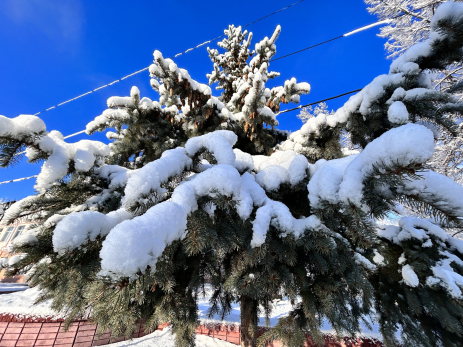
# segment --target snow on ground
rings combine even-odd
[[[23,283],[0,283],[0,293],[3,292],[4,292],[23,291],[29,289],[28,285]]]
[[[26,290],[9,294],[0,295],[0,314],[2,313],[13,314],[22,317],[33,317],[31,316],[46,318],[50,317],[59,318],[63,318],[63,315],[51,309],[49,301],[44,302],[34,305],[35,300],[39,297],[40,291],[36,288],[31,288]]]
[[[50,306],[52,302],[46,301],[34,306],[34,301],[38,298],[40,291],[36,288],[31,288],[24,291],[15,293],[0,295],[0,313],[7,313],[27,317],[31,316],[49,318],[47,317],[62,318],[64,314],[52,310]],[[240,307],[239,303],[232,304],[232,309],[229,315],[222,321],[219,316],[215,316],[210,319],[206,318],[209,307],[209,297],[211,293],[206,287],[206,297],[198,299],[198,309],[199,317],[202,323],[209,323],[240,324]],[[270,326],[274,326],[280,317],[284,317],[291,309],[291,303],[287,300],[275,300],[274,307],[270,317]],[[361,324],[361,336],[379,339],[383,339],[380,334],[378,325],[371,323],[373,329],[369,329],[365,324]],[[329,323],[325,321],[322,327],[322,332],[328,334],[334,334]],[[265,326],[265,318],[262,314],[259,318],[259,325]],[[114,344],[118,346],[130,346],[124,345]],[[146,346],[142,344],[139,346]]]
[[[174,338],[173,334],[171,333],[170,328],[167,328],[162,331],[156,331],[150,334],[143,337],[111,344],[107,346],[116,347],[175,347]],[[206,347],[236,347],[236,345],[231,343],[207,336],[197,335],[196,338],[197,346]]]

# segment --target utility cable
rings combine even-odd
[[[301,52],[311,49],[335,40],[355,34],[361,31],[380,25],[388,23],[394,19],[406,15],[410,15],[407,13],[403,13],[391,18],[373,23],[328,40],[302,49],[274,59],[269,61],[271,62],[276,61]],[[112,82],[92,90],[73,98],[34,114],[34,116],[44,113],[85,96],[102,89],[110,86],[121,81],[138,74],[149,69],[149,66],[132,73]],[[192,48],[188,49],[169,58],[170,59],[175,58],[219,39],[225,37],[225,34],[204,42]],[[306,0],[299,0],[299,1],[251,22],[242,27],[246,27],[294,6]],[[416,9],[415,11],[431,6],[433,4],[429,4]]]
[[[327,101],[331,100],[347,95],[348,95],[359,91],[363,89],[359,89],[344,93],[336,96],[321,100],[308,104],[299,106],[291,109],[282,111],[277,114],[278,115],[292,111],[302,109],[300,108],[306,107],[317,104]],[[39,175],[35,175],[33,176],[16,179],[0,182],[0,185],[8,183],[18,182],[29,179],[37,177]],[[68,138],[84,132],[86,131],[84,130],[77,133],[69,135],[63,138]],[[18,153],[18,155],[24,153],[26,152],[20,152],[22,153]]]
[[[149,69],[149,67],[144,67],[146,68],[141,69],[105,85],[92,90],[73,98],[39,112],[35,113],[34,116],[44,113],[68,103],[83,97],[97,91],[110,86],[121,81],[138,74]],[[170,59],[178,57],[212,42],[225,37],[225,34],[204,42],[194,47],[188,49],[173,56],[168,58]],[[300,0],[296,2],[281,9],[267,15],[244,25],[243,27],[246,27],[285,10],[298,4],[306,0]]]
[[[409,13],[402,13],[388,19],[382,20],[362,27],[349,32],[330,39],[325,41],[299,50],[285,55],[271,60],[269,62],[273,62],[290,56],[322,45],[342,38],[350,36],[357,33],[371,28],[376,26],[390,23],[394,19],[404,16],[409,15],[413,15]],[[428,4],[423,6],[416,9],[415,11],[417,11],[430,6],[434,4]]]
[[[284,113],[290,112],[295,110],[299,110],[299,109],[317,104],[331,100],[347,95],[355,93],[360,91],[364,88],[360,88],[362,89],[359,89],[348,92],[332,97],[304,105],[300,105],[294,108],[282,111],[276,114],[276,116],[277,116]]]
[[[336,40],[345,37],[352,35],[376,26],[389,23],[394,19],[409,14],[405,13],[403,13],[388,19],[379,21],[362,27],[325,41],[302,49],[271,60],[270,62],[276,61],[290,56],[316,47]],[[142,69],[103,86],[86,93],[40,112],[33,115],[36,115],[45,112],[82,97],[96,91],[114,84],[148,69],[149,67]],[[278,115],[296,110],[323,102],[335,99],[340,97],[358,92],[363,89],[359,89],[352,91],[329,98],[304,105],[300,105],[297,107],[279,112]],[[306,0],[301,0],[290,5],[272,13],[249,23],[242,27],[246,27],[257,22],[273,15],[289,8]],[[187,53],[204,45],[224,37],[224,34],[213,39],[204,42],[197,46],[177,54],[170,58],[174,58]],[[33,176],[1,182],[0,185],[8,183],[17,182],[37,177],[37,175]],[[63,137],[66,139],[80,134],[85,132],[85,129],[76,133]],[[421,10],[434,4],[429,4],[416,9],[415,11]],[[24,154],[26,151],[17,154]]]

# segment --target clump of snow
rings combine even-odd
[[[373,172],[373,166],[379,164],[391,165],[398,164],[403,166],[407,166],[413,163],[423,163],[430,159],[434,150],[434,140],[432,132],[428,129],[420,125],[412,124],[408,124],[390,130],[385,133],[367,145],[363,151],[354,158],[345,170],[344,176],[339,191],[339,196],[340,200],[346,203],[352,203],[358,206],[362,206],[363,190],[363,182],[366,176]]]
[[[289,150],[287,151],[277,151],[268,156],[258,155],[253,157],[254,165],[254,169],[257,173],[256,180],[265,190],[270,191],[279,189],[280,185],[287,182],[293,186],[301,182],[306,176],[309,165],[307,160],[304,156],[300,155],[293,151]]]
[[[404,281],[407,285],[412,287],[416,287],[419,285],[419,281],[418,277],[411,266],[410,265],[406,265],[402,267],[402,276]]]
[[[409,116],[406,106],[400,101],[396,101],[390,105],[388,111],[388,118],[391,123],[400,124],[404,124],[408,122]]]
[[[442,252],[447,257],[439,261],[436,265],[431,268],[434,276],[428,277],[427,279],[427,283],[429,286],[440,285],[447,289],[448,292],[453,298],[461,300],[463,297],[462,293],[463,285],[463,276],[455,272],[451,265],[452,262],[454,262],[460,266],[463,266],[463,261],[459,258],[453,255],[448,252]]]
[[[96,117],[93,121],[89,122],[86,126],[86,133],[91,134],[101,128],[109,128],[114,127],[122,122],[126,122],[130,120],[130,114],[126,110],[120,109],[106,109],[101,115]]]
[[[32,133],[38,134],[46,131],[46,126],[42,119],[36,116],[30,115],[20,115],[17,117],[11,119],[4,116],[0,115],[0,136],[4,136],[8,134],[14,136],[29,135]]]
[[[2,269],[8,267],[8,258],[4,257],[2,258],[0,258],[0,269]]]
[[[187,154],[185,149],[180,147],[163,152],[161,158],[155,161],[149,163],[142,168],[132,174],[128,180],[125,189],[125,194],[122,201],[125,206],[130,206],[135,204],[145,198],[150,194],[156,192],[161,199],[167,190],[161,187],[161,184],[167,182],[169,178],[175,175],[181,174],[184,170],[192,165],[192,160]]]
[[[192,157],[200,150],[203,148],[212,153],[219,164],[223,164],[234,165],[235,161],[235,154],[233,151],[232,147],[236,142],[238,138],[236,134],[230,131],[223,130],[219,130],[208,134],[191,138],[187,142],[185,145],[185,149],[188,155]]]
[[[366,258],[362,255],[356,252],[354,254],[354,259],[356,263],[362,266],[366,269],[372,271],[374,271],[378,268]]]
[[[429,235],[433,235],[442,241],[446,241],[449,237],[449,236],[444,230],[428,221],[419,218],[407,217],[402,217],[399,222],[399,226],[403,229],[397,236],[399,241],[403,241],[408,240],[413,238],[418,239],[423,241],[428,239]]]
[[[376,264],[382,266],[380,265],[385,265],[384,260],[385,260],[384,256],[383,256],[376,250],[374,250],[374,254],[373,260]]]
[[[95,211],[86,211],[73,213],[63,218],[57,225],[53,234],[53,250],[59,254],[64,254],[72,250],[80,247],[89,241],[93,241],[99,236],[106,236],[112,228],[123,221],[132,217],[132,214],[122,208],[111,212],[106,215]]]
[[[316,230],[325,228],[319,219],[314,214],[306,218],[297,219],[293,217],[287,206],[280,202],[268,199],[265,204],[256,210],[256,217],[253,222],[253,236],[251,242],[251,247],[260,247],[265,241],[266,235],[268,230],[271,225],[282,231],[281,236],[292,234],[296,239],[302,236],[307,231],[312,229]]]
[[[33,244],[37,242],[38,242],[38,240],[34,230],[28,230],[22,234],[18,236],[13,240],[10,241],[7,246],[7,252],[9,253],[13,253],[13,248],[18,247],[28,244]]]
[[[310,173],[314,172],[312,177],[308,185],[308,189],[309,193],[308,197],[312,208],[321,208],[321,202],[324,201],[334,204],[339,203],[339,188],[344,176],[345,171],[347,167],[357,155],[352,155],[344,158],[327,161],[323,159],[319,160],[315,164],[310,166]]]
[[[238,171],[242,172],[246,171],[250,171],[254,169],[254,164],[253,159],[251,155],[238,149],[232,149],[235,154],[235,161],[234,166]]]
[[[7,223],[13,219],[16,218],[20,217],[21,213],[22,212],[25,205],[32,202],[35,198],[34,196],[29,196],[27,197],[22,199],[12,204],[5,212],[3,216],[3,221],[7,222]]]
[[[70,144],[65,142],[62,134],[57,131],[51,131],[49,134],[36,141],[36,145],[43,151],[50,155],[43,165],[40,173],[37,178],[36,184],[34,188],[43,193],[57,181],[63,178],[67,175],[70,161],[74,159],[76,171],[87,171],[97,164],[96,157],[104,157],[109,155],[110,151],[109,146],[97,141],[83,140]],[[35,150],[26,150],[26,155],[31,159],[35,155]]]
[[[387,239],[395,244],[399,244],[404,241],[415,239],[423,242],[428,240],[431,235],[443,242],[454,239],[438,226],[426,220],[412,217],[402,217],[399,221],[399,226],[389,225],[384,228],[378,229],[378,236]]]
[[[144,271],[147,266],[151,266],[154,270],[158,258],[167,246],[175,240],[183,238],[186,232],[186,210],[175,202],[167,201],[154,206],[141,216],[123,222],[115,226],[108,235],[104,242],[100,252],[101,264],[102,269],[99,274],[102,276],[121,277],[132,277],[140,270]],[[123,258],[120,254],[124,254]]]
[[[458,217],[463,216],[463,199],[461,198],[463,195],[463,187],[450,178],[441,174],[429,170],[425,170],[416,174],[421,178],[414,180],[408,180],[404,182],[403,193],[410,195],[415,195],[420,196],[423,200],[432,202],[437,207],[447,212],[451,215]]]

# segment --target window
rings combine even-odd
[[[19,226],[14,234],[12,238],[12,240],[14,239],[22,233],[26,226],[24,225],[20,226]]]
[[[8,240],[8,239],[15,227],[8,227],[4,233],[3,234],[2,239],[1,237],[0,242],[3,242]]]

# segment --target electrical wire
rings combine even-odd
[[[149,66],[134,72],[118,79],[105,85],[99,87],[80,95],[73,98],[60,103],[54,106],[48,108],[42,111],[32,114],[35,116],[51,110],[73,101],[81,98],[92,93],[117,83],[128,78],[138,74],[149,69]],[[305,1],[306,0],[300,0],[296,2],[276,11],[244,25],[243,27],[247,27],[264,19],[274,15],[285,10]],[[225,34],[222,35],[204,42],[194,47],[190,48],[171,57],[168,59],[176,58],[187,53],[219,39],[225,37]]]
[[[303,105],[287,110],[282,111],[277,114],[278,115],[296,110],[313,105],[323,102],[331,100],[347,95],[348,95],[359,91],[363,89],[359,89],[348,92],[332,97],[314,102],[309,104]],[[21,181],[37,177],[39,175],[35,175],[33,176],[27,177],[1,182],[0,181],[0,185],[8,183],[18,182]],[[67,136],[63,138],[68,138],[84,132],[86,131],[81,131]],[[18,155],[24,153],[26,152],[20,152],[22,153],[18,153]]]
[[[347,33],[308,47],[302,49],[271,60],[270,63],[319,46],[357,33],[379,25],[390,23],[393,19],[410,14],[402,13],[391,18],[373,23],[351,31]],[[37,113],[35,115],[48,111],[72,101],[99,90],[114,84],[148,69],[150,67],[146,67],[133,73],[86,93]],[[361,91],[363,89],[359,89],[352,91],[322,100],[304,105],[300,105],[297,107],[279,112],[278,115],[296,110],[317,104]],[[246,27],[298,4],[306,0],[301,0],[292,4],[270,14],[260,18],[245,25],[242,27]],[[177,54],[172,58],[174,58],[187,53],[204,45],[224,37],[226,35],[222,35],[204,42],[183,52]],[[33,176],[1,182],[0,185],[8,183],[17,182],[37,177],[37,175]],[[83,133],[86,131],[83,130],[64,137],[66,139]],[[429,4],[416,9],[415,11],[431,6],[433,4]],[[17,153],[17,155],[26,153],[24,152]]]
[[[345,37],[347,37],[357,33],[371,28],[379,25],[386,24],[390,23],[393,19],[412,14],[406,13],[402,13],[388,19],[382,20],[362,27],[349,32],[330,39],[325,41],[299,50],[285,55],[271,60],[269,62],[273,62],[290,56],[316,47]],[[435,5],[433,4],[428,4],[416,9],[415,8],[415,12],[427,7]]]
[[[299,106],[294,108],[282,111],[276,114],[277,116],[284,113],[290,112],[295,110],[299,110],[299,109],[317,104],[331,100],[344,96],[358,92],[362,90],[364,88],[360,88],[362,89],[359,89],[348,92],[332,97],[314,102],[307,104],[303,105],[299,105]]]

